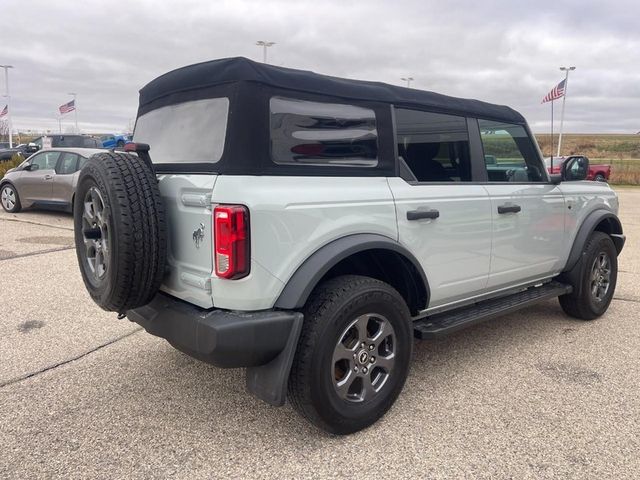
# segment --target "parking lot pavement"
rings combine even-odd
[[[640,191],[621,191],[621,214],[628,239],[620,264],[619,286],[608,314],[593,323],[576,321],[564,316],[554,300],[433,342],[416,342],[412,370],[399,401],[381,421],[363,432],[343,438],[329,436],[308,425],[289,407],[273,408],[244,393],[244,371],[217,369],[187,357],[129,323],[99,310],[87,297],[79,275],[73,249],[0,260],[0,279],[12,279],[10,293],[3,289],[0,306],[0,478],[207,478],[236,477],[245,478],[361,477],[634,478],[640,477],[640,400],[637,387],[640,376],[640,332],[638,325],[640,301],[639,218]],[[24,227],[0,220],[0,249],[12,228]],[[26,328],[24,322],[44,321],[42,328]],[[56,230],[43,227],[44,236]]]

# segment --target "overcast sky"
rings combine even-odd
[[[16,66],[9,72],[15,128],[57,130],[57,107],[71,99],[67,92],[78,92],[78,118],[82,132],[123,132],[136,116],[138,89],[159,75],[180,66],[222,57],[242,56],[261,61],[262,53],[255,40],[275,41],[276,45],[269,49],[269,63],[345,77],[402,84],[401,77],[413,76],[412,87],[508,105],[523,113],[537,133],[550,130],[550,104],[541,105],[541,98],[563,78],[559,65],[575,65],[578,69],[570,75],[565,120],[565,132],[640,132],[640,4],[637,0],[621,1],[561,0],[551,1],[433,1],[429,0],[363,1],[216,1],[99,1],[1,0],[0,63]],[[63,118],[63,130],[73,124],[73,112]],[[0,89],[4,95],[4,79],[0,77]],[[557,122],[561,103],[556,102]]]

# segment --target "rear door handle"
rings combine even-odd
[[[498,206],[498,212],[499,214],[512,213],[517,213],[521,211],[521,207],[519,205],[511,204],[506,204]]]
[[[49,180],[53,178],[53,176],[49,174],[47,174],[43,177],[45,180]]]
[[[434,209],[428,210],[417,210],[407,211],[407,220],[411,221],[415,220],[424,219],[437,219],[439,216],[439,211]]]

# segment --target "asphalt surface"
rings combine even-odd
[[[244,371],[217,369],[187,357],[127,321],[98,309],[84,291],[72,245],[72,218],[68,215],[33,211],[12,215],[0,212],[0,356],[0,478],[336,478],[640,478],[640,189],[621,189],[621,216],[628,239],[620,263],[619,286],[608,314],[595,322],[580,322],[566,317],[554,300],[433,342],[416,342],[412,370],[402,395],[388,414],[372,428],[348,437],[332,437],[305,423],[290,406],[273,408],[244,393]]]

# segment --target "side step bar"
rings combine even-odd
[[[414,322],[414,334],[416,338],[423,339],[437,338],[457,331],[466,327],[500,316],[513,312],[538,302],[566,294],[571,293],[572,286],[555,281],[536,287],[531,287],[523,291],[503,297],[483,301],[464,307],[423,318]]]

